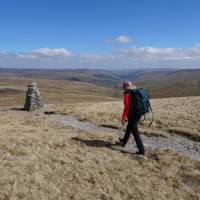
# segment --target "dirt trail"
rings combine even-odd
[[[171,135],[166,137],[160,136],[148,135],[144,135],[143,132],[141,136],[144,142],[146,149],[167,149],[174,150],[191,158],[196,160],[200,160],[200,143],[196,141],[187,138],[187,137],[176,135]],[[117,134],[120,136],[124,133],[123,132],[119,130],[113,128],[109,128],[96,125],[90,122],[86,122],[80,121],[75,118],[71,116],[66,115],[64,116],[57,114],[53,115],[51,115],[58,123],[75,128],[79,129],[85,132],[94,133],[106,133],[106,132],[110,133]],[[129,143],[124,149],[124,151],[129,152],[135,152],[136,148],[135,143]]]

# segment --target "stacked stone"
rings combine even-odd
[[[28,111],[42,109],[44,105],[42,101],[42,99],[36,82],[30,82],[28,85],[28,89],[26,93],[26,99],[25,101],[24,110]]]

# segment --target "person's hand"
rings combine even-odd
[[[123,119],[122,120],[122,124],[124,127],[125,123],[129,120],[126,118],[125,118]]]

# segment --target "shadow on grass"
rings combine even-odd
[[[142,159],[146,159],[146,158],[158,161],[160,160],[159,156],[154,152],[151,150],[146,151],[145,156],[143,155],[139,155],[135,152],[129,151],[130,150],[126,150],[121,146],[120,142],[112,143],[112,142],[96,139],[90,140],[92,139],[84,139],[77,137],[76,137],[71,138],[71,139],[82,144],[86,145],[90,147],[104,148],[108,148],[108,149],[117,151],[121,153],[130,155],[132,158],[141,160]]]
[[[110,148],[112,145],[112,143],[107,141],[101,140],[94,139],[96,140],[83,139],[78,137],[73,137],[72,140],[76,141],[91,147],[100,147],[98,148],[105,147]]]
[[[45,111],[44,114],[49,115],[59,114],[57,112],[53,111]]]
[[[117,130],[121,129],[120,128],[114,125],[106,124],[101,124],[100,127],[113,129]]]
[[[8,110],[17,111],[25,111],[24,108],[20,108],[14,107],[15,108],[11,108]]]
[[[92,139],[84,139],[77,137],[73,137],[72,140],[79,142],[82,144],[92,147],[103,148],[107,148],[115,150],[121,151],[121,149],[116,149],[112,147],[121,147],[120,143],[118,142],[114,143],[107,141],[96,139],[90,140]]]

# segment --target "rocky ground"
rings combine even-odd
[[[168,134],[158,135],[150,133],[146,134],[146,132],[140,131],[141,137],[143,141],[147,154],[149,150],[162,149],[167,149],[176,151],[180,153],[193,159],[198,160],[200,161],[200,142],[196,141],[192,138],[188,138],[185,136]],[[94,134],[111,133],[121,138],[123,137],[124,133],[125,130],[121,129],[118,129],[117,127],[105,125],[97,125],[93,123],[89,122],[80,121],[73,117],[64,115],[65,116],[57,114],[56,114],[52,116],[52,119],[56,121],[57,123],[75,128],[77,128],[82,131]],[[128,153],[134,153],[138,150],[137,149],[135,142],[133,142],[133,137],[130,141],[122,151],[124,151]],[[112,142],[109,146],[113,146]],[[53,114],[55,113],[51,113],[51,115]]]
[[[193,139],[200,142],[200,114],[199,110],[200,106],[200,97],[198,96],[196,97],[167,98],[163,99],[155,99],[151,100],[153,110],[154,120],[152,126],[148,126],[151,120],[151,116],[150,114],[146,116],[146,120],[143,122],[141,119],[140,129],[150,134],[157,135],[176,134],[185,136]],[[60,113],[71,115],[77,118],[82,121],[90,121],[96,124],[114,126],[121,127],[121,114],[123,109],[123,105],[122,101],[115,101],[111,102],[88,103],[72,104],[68,104],[67,106],[57,105],[53,105],[49,108]]]

